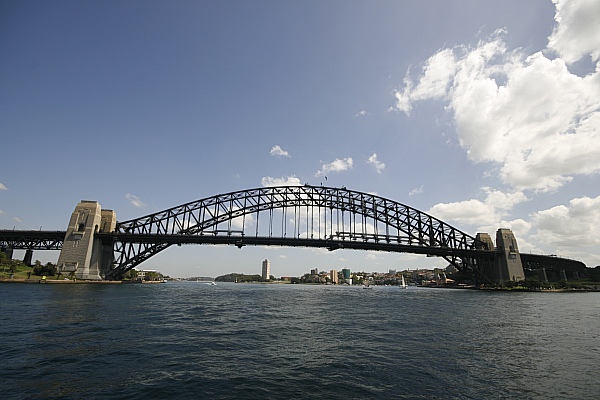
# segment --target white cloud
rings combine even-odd
[[[594,62],[600,58],[600,3],[596,0],[553,0],[556,6],[556,10],[555,19],[557,23],[552,34],[549,38],[548,48],[557,52],[564,61],[568,63],[574,62],[589,54]]]
[[[532,215],[532,221],[538,233],[533,237],[539,242],[555,246],[568,248],[595,245],[600,245],[600,196],[594,198],[584,197],[572,199],[568,205],[559,205],[546,210],[538,211]]]
[[[21,218],[16,217],[13,217],[13,220],[18,223],[24,222],[20,219]]]
[[[0,183],[0,190],[8,190],[8,189],[4,184]]]
[[[369,115],[369,114],[366,110],[362,110],[355,114],[356,118],[357,117]]]
[[[368,159],[367,163],[373,165],[376,169],[377,173],[381,173],[382,170],[385,169],[385,163],[380,162],[377,158],[377,154],[375,153],[373,153]]]
[[[271,148],[270,153],[272,156],[285,157],[291,157],[288,151],[283,150],[279,145],[276,145]]]
[[[140,200],[140,199],[138,196],[128,193],[125,195],[125,199],[127,199],[134,207],[139,208],[146,206],[146,204]]]
[[[398,109],[408,114],[412,108],[412,102],[428,99],[440,99],[446,97],[448,84],[451,82],[456,68],[456,61],[452,49],[444,49],[433,55],[427,62],[423,68],[417,86],[413,88],[413,84],[408,74],[404,80],[405,88],[402,93],[398,92],[396,94],[397,103],[396,105]]]
[[[293,175],[291,176],[286,176],[278,178],[275,178],[268,176],[262,178],[261,183],[263,187],[286,186],[301,186],[300,179]]]
[[[322,176],[334,172],[342,172],[352,168],[353,164],[353,159],[350,157],[340,159],[336,159],[329,163],[324,163],[319,171],[314,176]]]
[[[451,203],[437,203],[426,212],[446,222],[451,223],[465,224],[477,226],[498,226],[504,216],[508,215],[509,211],[516,205],[528,199],[522,192],[506,193],[486,187],[482,189],[486,196],[484,200],[474,199]]]
[[[3,210],[0,210],[0,215],[5,213],[4,212]]]
[[[540,52],[528,56],[521,50],[509,51],[501,37],[503,32],[498,31],[495,36],[473,48],[459,46],[453,49],[444,49],[430,57],[415,85],[407,76],[404,90],[396,93],[396,109],[408,113],[415,102],[430,99],[441,99],[447,102],[447,110],[453,113],[461,146],[466,150],[469,158],[475,162],[492,162],[499,165],[498,173],[503,182],[519,190],[530,189],[540,191],[555,190],[578,175],[590,175],[600,172],[600,63],[595,72],[582,77],[570,73],[564,59],[548,59]],[[600,38],[600,24],[586,24],[585,30],[569,29],[570,35],[594,33],[594,38]],[[564,18],[552,36],[557,38],[568,33],[560,33]],[[562,0],[558,4],[570,5]]]
[[[422,184],[420,187],[412,189],[409,193],[409,197],[423,193],[424,188]]]

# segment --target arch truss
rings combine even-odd
[[[484,243],[432,216],[398,202],[374,195],[340,188],[306,185],[258,188],[217,195],[188,203],[136,219],[118,223],[113,234],[114,250],[114,268],[107,278],[114,279],[122,277],[124,273],[156,254],[174,244],[198,243],[203,244],[233,244],[241,248],[246,245],[265,245],[323,247],[330,250],[343,249],[354,249],[417,253],[443,257],[461,269],[466,267],[478,272],[482,257],[493,258],[493,252],[486,249]]]

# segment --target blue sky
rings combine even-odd
[[[0,229],[64,229],[78,200],[97,200],[124,221],[211,195],[279,183],[319,185],[326,172],[328,185],[375,193],[430,213],[468,233],[488,232],[494,236],[497,228],[511,228],[516,233],[521,251],[559,255],[583,260],[588,266],[600,265],[600,149],[600,1],[492,1],[443,0],[435,1],[3,1],[0,6],[0,126],[3,146],[0,174]],[[165,251],[142,265],[175,276],[217,275],[230,272],[260,273],[261,259],[270,258],[274,276],[299,275],[313,268],[375,271],[442,266],[444,261],[415,255],[305,249],[184,246]],[[58,252],[36,252],[34,258],[56,262]]]

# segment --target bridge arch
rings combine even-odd
[[[119,279],[128,271],[154,255],[174,244],[232,244],[242,247],[248,245],[264,245],[322,247],[332,250],[344,248],[396,252],[405,252],[440,256],[460,268],[468,267],[482,276],[479,265],[483,259],[491,260],[494,256],[494,251],[488,249],[486,244],[432,216],[409,206],[376,195],[340,188],[304,185],[256,188],[212,196],[138,218],[118,223],[113,234],[98,234],[106,241],[112,240],[114,244],[114,268],[107,274],[107,279]]]

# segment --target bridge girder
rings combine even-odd
[[[0,232],[0,248],[5,249],[43,250],[61,250],[66,231],[46,231],[24,230],[5,230]]]
[[[234,244],[240,247],[247,245],[276,245],[355,249],[406,252],[441,256],[461,269],[467,266],[478,273],[478,259],[494,257],[494,252],[486,249],[484,243],[432,216],[406,205],[375,195],[339,188],[304,185],[260,188],[227,193],[198,200],[135,219],[118,223],[112,239],[115,247],[115,267],[108,277],[114,279],[122,277],[127,271],[173,244],[195,243]],[[101,234],[105,241],[110,241],[108,234]]]

